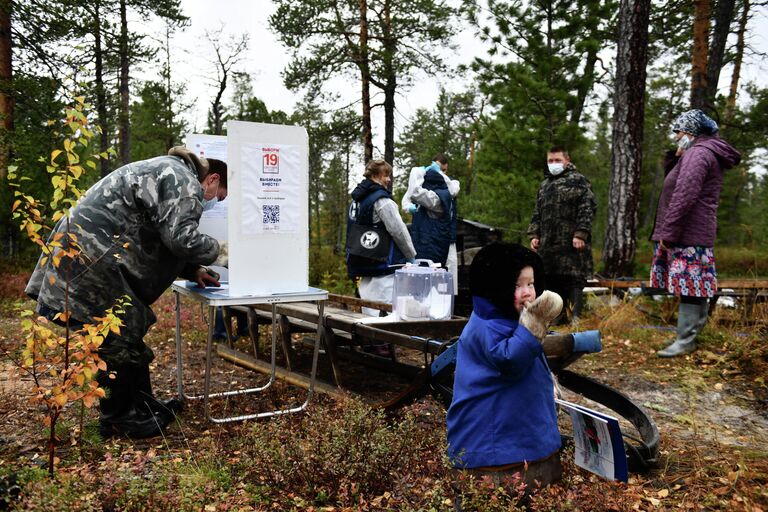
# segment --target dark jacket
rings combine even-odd
[[[439,197],[442,213],[436,217],[430,215],[425,207],[421,206],[414,215],[411,230],[412,239],[419,259],[428,259],[434,262],[440,262],[445,268],[448,255],[450,244],[456,241],[456,212],[455,201],[451,196],[444,178],[437,172],[431,170],[426,172],[423,185],[424,189],[433,191]]]
[[[568,276],[579,279],[586,279],[592,275],[593,267],[591,248],[591,229],[597,206],[589,180],[577,171],[573,165],[569,164],[561,175],[554,176],[546,172],[547,177],[541,184],[538,194],[535,209],[527,232],[530,238],[539,238],[540,242],[538,252],[544,263],[545,272],[549,275]],[[580,252],[573,247],[573,237],[583,239],[586,245]]]
[[[459,341],[455,374],[453,399],[447,415],[448,454],[454,466],[464,468],[503,465],[545,458],[560,448],[561,442],[557,424],[552,377],[541,344],[537,338],[515,320],[505,316],[490,300],[480,297],[473,297],[474,309]]]
[[[655,241],[664,241],[675,245],[713,247],[715,242],[717,222],[717,211],[723,180],[724,171],[733,167],[740,162],[741,156],[731,145],[716,135],[712,136],[702,135],[695,139],[693,145],[685,151],[675,166],[665,179],[657,208],[655,225],[651,239]]]
[[[198,223],[202,213],[203,190],[198,179],[198,170],[190,163],[176,156],[163,156],[126,165],[114,171],[89,188],[70,212],[69,229],[76,237],[82,252],[77,259],[62,258],[60,266],[54,266],[51,257],[41,260],[31,277],[26,289],[27,294],[54,311],[63,311],[68,304],[72,318],[80,323],[88,323],[114,305],[117,299],[127,296],[132,304],[125,311],[120,337],[139,342],[156,319],[150,307],[178,276],[191,278],[198,265],[212,264],[220,251],[216,240],[198,231]],[[67,231],[66,219],[61,219],[57,225],[52,236]],[[70,276],[67,290],[66,275]]]
[[[352,224],[375,227],[379,230],[387,230],[383,221],[374,222],[374,204],[381,199],[391,200],[391,193],[381,185],[366,178],[353,190],[351,194],[353,201],[350,205],[348,213],[347,233]],[[393,265],[406,263],[405,257],[396,244],[394,239],[390,238],[390,245],[387,260],[382,262],[350,254],[348,248],[346,252],[346,259],[348,274],[351,278],[359,277],[388,275],[394,273],[396,269]]]

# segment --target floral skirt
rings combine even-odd
[[[714,252],[712,247],[693,246],[676,246],[670,247],[664,250],[655,242],[654,247],[654,254],[651,266],[650,284],[652,288],[662,288],[677,296],[704,297],[713,297],[717,290],[717,279],[716,274]]]

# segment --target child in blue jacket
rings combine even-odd
[[[485,247],[475,257],[470,268],[470,291],[473,297],[473,312],[459,340],[455,375],[453,399],[447,417],[449,457],[456,468],[491,474],[496,476],[517,474],[529,487],[535,482],[545,486],[560,477],[559,451],[561,444],[554,399],[554,385],[540,340],[546,336],[548,326],[558,315],[563,307],[559,295],[543,290],[543,269],[540,257],[532,251],[518,244],[496,243]]]

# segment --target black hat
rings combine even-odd
[[[470,268],[470,295],[486,298],[506,312],[516,314],[514,307],[514,294],[518,278],[523,268],[530,265],[533,269],[537,297],[544,289],[544,274],[542,261],[538,254],[522,245],[502,242],[497,242],[489,245],[480,250],[474,258]]]

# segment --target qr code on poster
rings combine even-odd
[[[263,224],[280,224],[280,205],[262,205],[263,220]]]

